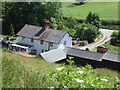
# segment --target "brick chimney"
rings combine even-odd
[[[50,23],[49,19],[44,19],[42,23],[42,29],[44,29],[44,30],[49,28],[50,27]]]

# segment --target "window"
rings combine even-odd
[[[31,42],[34,42],[34,40],[35,39],[31,38]]]
[[[51,46],[52,48],[53,44],[52,41],[51,43],[50,41],[49,46]]]
[[[66,41],[64,41],[64,45],[66,45]]]
[[[42,41],[41,39],[40,44],[43,44],[43,40]]]
[[[22,40],[26,39],[24,38],[26,37],[22,37]]]
[[[42,50],[42,54],[44,52],[43,48]]]

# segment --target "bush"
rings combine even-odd
[[[100,22],[99,16],[94,13],[90,12],[89,12],[88,16],[86,18],[86,23],[91,24],[94,26],[97,26],[95,27],[100,28],[101,23]]]
[[[120,31],[118,32],[112,32],[114,33],[110,36],[112,37],[111,40],[111,44],[113,45],[120,46]]]
[[[93,42],[96,37],[97,37],[99,33],[98,28],[90,24],[83,24],[76,27],[76,34],[75,34],[77,38],[80,38],[80,40],[87,40],[89,44],[90,43]]]
[[[93,69],[91,65],[89,65],[89,64],[84,67],[78,67],[72,63],[75,63],[70,59],[71,60],[66,60],[70,62],[70,65],[62,65],[62,67],[58,68],[54,71],[49,74],[49,76],[53,82],[56,84],[52,85],[52,87],[57,88],[115,88],[115,85],[117,88],[119,84],[117,83],[116,82],[118,82],[119,78],[118,80],[118,77],[115,83],[113,80],[113,79],[107,76],[98,76],[100,75],[93,71]]]

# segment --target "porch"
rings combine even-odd
[[[11,50],[14,52],[26,52],[30,50],[30,48],[32,48],[34,46],[24,45],[16,43],[14,43],[10,45],[9,48]]]

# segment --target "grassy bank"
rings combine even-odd
[[[109,86],[106,86],[110,84],[104,83],[97,79],[97,78],[101,78],[105,77],[109,79],[110,81],[108,82],[112,84],[112,86],[110,86],[111,87],[115,87],[113,86],[116,82],[116,76],[117,78],[120,74],[116,71],[111,70],[107,69],[98,69],[90,70],[84,69],[84,67],[80,67],[80,68],[72,66],[68,66],[70,68],[67,68],[67,66],[66,67],[64,70],[67,72],[61,72],[56,71],[56,67],[57,68],[61,66],[59,64],[51,63],[45,61],[41,58],[39,57],[33,58],[29,58],[25,57],[3,50],[2,51],[0,54],[1,56],[2,54],[2,87],[5,88],[46,88],[48,87],[60,85],[60,84],[57,83],[64,83],[64,80],[65,79],[61,78],[62,82],[58,80],[59,81],[54,81],[54,79],[58,79],[61,77],[68,78],[71,80],[75,75],[84,77],[85,82],[84,83],[86,82],[87,78],[92,77],[94,77],[95,78],[90,81],[90,84],[85,83],[87,84],[86,85],[84,84],[85,87],[90,87],[92,86],[88,86],[92,84],[92,80],[98,80],[98,82],[95,81],[94,84],[101,82],[103,88],[105,84],[105,87],[109,87]],[[84,74],[81,75],[77,74],[76,74],[77,69],[79,70],[83,70]],[[70,75],[66,74],[68,72],[68,70],[71,74],[74,70],[74,72],[73,76],[69,76]],[[75,82],[73,82],[73,84],[71,83],[74,87],[77,87],[73,85],[75,83],[79,85],[79,83]],[[49,77],[47,76],[51,76],[59,77],[59,78]],[[60,75],[60,76],[56,74],[55,73],[61,74]],[[87,68],[89,68],[90,67],[85,67]],[[70,71],[69,70],[69,69],[71,70],[73,71]],[[86,77],[83,76],[87,75],[86,76]],[[67,80],[65,81],[66,83],[67,81]],[[101,86],[97,85],[100,87],[101,87]],[[70,78],[68,77],[72,77]],[[1,48],[0,50],[1,51]],[[64,76],[65,75],[67,76]]]
[[[120,47],[107,44],[104,44],[105,47],[108,48],[108,52],[116,53],[120,53]]]
[[[73,2],[63,2],[62,4],[63,8],[62,9],[63,13],[65,16],[69,16],[81,19],[85,19],[89,12],[93,12],[99,15],[101,20],[118,20],[118,3],[116,2],[88,2],[82,5],[73,5],[72,6]]]
[[[108,52],[115,53],[120,53],[120,47],[107,44],[102,45],[106,48],[108,48]],[[97,52],[97,48],[95,48],[90,51]]]
[[[58,67],[59,66],[58,64],[50,63],[49,63],[45,61],[41,58],[39,57],[33,58],[29,58],[25,57],[5,51],[2,51],[2,87],[7,88],[22,88],[26,87],[27,89],[27,87],[32,88],[45,88],[52,85],[50,84],[53,84],[52,81],[49,80],[46,75],[47,75],[49,71],[54,69]]]

